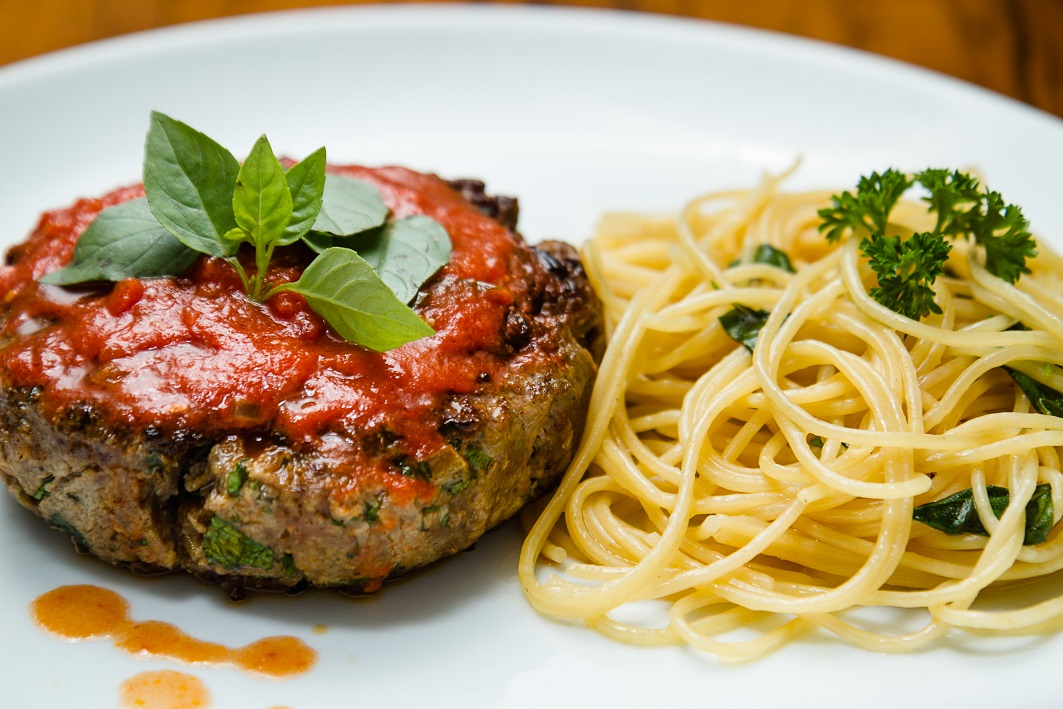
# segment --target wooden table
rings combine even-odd
[[[1063,0],[540,0],[536,4],[569,5],[660,13],[702,18],[806,36],[855,47],[934,69],[1013,97],[1063,117]],[[0,0],[0,65],[61,48],[131,32],[185,22],[255,12],[351,3],[328,0],[30,0]]]

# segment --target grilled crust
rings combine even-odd
[[[13,386],[0,371],[0,478],[16,499],[52,526],[70,535],[77,546],[106,561],[146,572],[180,569],[224,586],[235,597],[247,589],[296,589],[310,585],[372,593],[386,580],[464,549],[553,484],[568,462],[581,433],[600,346],[600,307],[572,247],[556,242],[517,249],[534,303],[530,316],[508,318],[502,340],[510,350],[506,365],[476,393],[447,396],[431,416],[447,443],[414,471],[431,493],[401,498],[384,484],[361,483],[357,493],[336,501],[325,447],[360,446],[378,456],[389,453],[378,438],[345,431],[324,432],[320,445],[292,445],[266,431],[207,438],[193,429],[160,434],[151,428],[121,429],[89,404],[54,412],[42,404],[41,387]],[[203,548],[205,535],[232,534],[258,548],[254,563],[228,567]],[[453,183],[471,203],[503,223],[516,221],[516,204],[483,196],[482,182]],[[435,282],[420,297],[431,298],[445,283]]]

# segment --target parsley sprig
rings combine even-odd
[[[445,230],[435,220],[419,216],[392,221],[377,189],[369,182],[327,173],[324,147],[286,170],[263,134],[241,165],[231,153],[209,137],[179,121],[157,112],[152,114],[145,147],[144,182],[146,197],[104,209],[78,239],[70,264],[39,279],[42,283],[69,285],[87,282],[180,275],[202,254],[223,260],[237,272],[250,300],[262,303],[281,291],[296,292],[346,340],[381,352],[434,333],[433,329],[408,306],[421,286],[449,261],[451,242]],[[296,282],[273,284],[266,282],[274,250],[301,242],[318,254]],[[245,244],[254,250],[254,270],[246,268],[238,253]]]
[[[945,240],[930,232],[917,233],[902,241],[898,235],[887,237],[876,231],[877,238],[868,237],[863,239],[860,245],[861,251],[869,260],[870,267],[878,274],[878,286],[870,289],[869,294],[879,303],[909,318],[917,320],[931,313],[940,314],[941,310],[934,300],[935,293],[932,286],[937,277],[941,275],[951,247]]]
[[[879,303],[911,319],[919,319],[931,313],[941,312],[934,300],[933,284],[942,273],[951,249],[950,238],[967,238],[983,249],[986,271],[1013,284],[1024,273],[1030,273],[1025,261],[1036,256],[1036,245],[1020,207],[1006,203],[1000,193],[984,190],[976,178],[967,173],[936,168],[928,169],[911,176],[891,168],[880,174],[876,172],[859,180],[855,194],[848,191],[831,197],[832,205],[817,212],[822,220],[819,229],[832,244],[851,234],[863,233],[859,248],[878,277],[878,285],[868,292]],[[889,234],[889,215],[904,193],[915,184],[921,185],[928,193],[923,198],[929,212],[937,216],[932,231],[916,233],[906,239],[897,234]]]
[[[882,173],[872,172],[870,176],[863,176],[859,179],[856,194],[846,191],[832,197],[833,208],[821,209],[818,213],[823,221],[819,228],[826,233],[826,238],[832,243],[837,243],[847,231],[851,233],[863,229],[872,233],[877,232],[884,233],[887,228],[889,214],[905,191],[913,184],[912,180],[904,174],[891,168]]]

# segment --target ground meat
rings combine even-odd
[[[241,594],[245,588],[299,588],[309,584],[372,592],[385,580],[466,548],[551,485],[566,465],[581,434],[600,338],[600,308],[573,249],[558,242],[529,247],[515,232],[517,201],[487,196],[480,181],[447,182],[398,168],[349,168],[333,169],[376,183],[395,217],[426,213],[446,226],[455,247],[450,263],[424,286],[413,303],[438,334],[386,353],[371,352],[343,341],[297,296],[258,306],[245,298],[230,267],[204,256],[181,277],[98,285],[72,290],[40,285],[35,279],[68,261],[75,239],[102,208],[143,194],[137,186],[45,215],[29,240],[11,249],[0,271],[0,476],[15,498],[100,559],[145,570],[183,569]],[[271,277],[294,279],[312,254],[293,249],[271,269]]]

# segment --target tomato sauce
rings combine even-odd
[[[121,684],[119,693],[121,706],[136,709],[205,709],[211,705],[210,694],[203,681],[192,675],[170,670],[141,672],[126,680]]]
[[[62,586],[39,596],[31,603],[31,615],[38,625],[49,632],[69,640],[82,641],[109,638],[121,649],[130,654],[173,659],[192,664],[225,665],[237,667],[251,673],[279,679],[305,673],[316,663],[316,652],[296,637],[274,636],[261,639],[240,648],[231,648],[224,645],[194,638],[171,624],[158,621],[135,621],[130,618],[128,602],[120,595],[110,590],[90,585]],[[166,682],[181,680],[183,676],[164,678]]]
[[[423,459],[444,445],[430,414],[445,394],[474,392],[499,366],[500,335],[509,309],[521,295],[512,291],[511,256],[520,239],[465,201],[442,180],[403,169],[333,168],[376,184],[395,219],[421,213],[439,221],[451,235],[452,259],[438,276],[441,285],[415,306],[437,334],[382,354],[342,341],[297,294],[287,293],[258,305],[246,297],[235,270],[220,260],[203,256],[180,278],[128,279],[119,283],[68,288],[39,284],[37,278],[66,264],[78,237],[103,208],[143,195],[140,185],[117,190],[101,199],[82,199],[70,208],[45,213],[28,241],[12,249],[0,271],[0,383],[40,387],[42,407],[54,413],[85,402],[99,410],[106,425],[171,432],[192,429],[208,436],[268,430],[297,446],[330,430],[368,430],[383,427],[400,437],[409,454]],[[295,281],[314,254],[299,245],[277,251],[266,281],[274,283]]]

